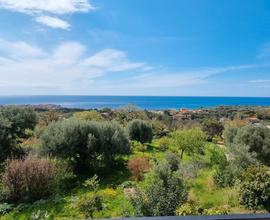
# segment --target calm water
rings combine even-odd
[[[165,97],[133,96],[10,96],[8,97],[0,97],[0,105],[11,105],[15,104],[19,105],[26,104],[53,104],[60,105],[64,107],[73,108],[81,108],[85,109],[90,108],[98,108],[98,109],[106,107],[113,108],[117,108],[124,105],[128,104],[132,104],[140,107],[144,109],[174,109],[185,108],[194,109],[204,107],[213,107],[221,105],[251,105],[266,106],[270,106],[270,98],[238,97]]]

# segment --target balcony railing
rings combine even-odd
[[[128,218],[124,218],[120,220],[270,220],[270,214],[234,214],[232,215],[221,215],[203,216],[178,216],[160,217],[146,217]]]

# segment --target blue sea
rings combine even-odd
[[[71,108],[76,108],[87,109],[94,108],[99,109],[107,107],[112,108],[118,108],[128,104],[132,104],[144,109],[175,109],[186,108],[190,109],[207,108],[219,106],[223,105],[226,106],[244,106],[248,105],[253,106],[270,106],[270,97],[264,98],[266,97],[176,97],[154,96],[4,96],[0,97],[0,105],[20,105],[31,104],[35,105],[40,104],[51,104],[60,105],[64,107]]]

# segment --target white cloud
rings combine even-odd
[[[56,17],[48,16],[40,16],[36,18],[36,20],[37,22],[52,28],[56,28],[57,30],[57,28],[67,30],[69,30],[70,26],[71,25],[67,22],[63,20]]]
[[[22,41],[20,41],[12,42],[1,39],[0,40],[0,52],[5,53],[6,55],[6,56],[14,58],[23,58],[36,57],[43,56],[44,54],[44,53],[39,47],[28,44]]]
[[[250,80],[249,83],[270,83],[270,80],[268,79],[259,79],[255,80]]]
[[[64,42],[53,49],[48,51],[22,41],[16,42],[12,42],[0,39],[0,93],[9,95],[14,94],[92,94],[115,95],[120,94],[133,95],[162,94],[173,95],[178,94],[174,91],[184,90],[188,86],[200,85],[207,82],[209,77],[218,74],[259,67],[258,65],[245,65],[218,67],[209,67],[176,71],[167,70],[163,68],[154,66],[150,66],[144,62],[132,62],[124,51],[108,48],[89,55],[86,46],[76,42]]]
[[[92,55],[87,55],[85,46],[77,42],[67,42],[63,43],[51,51],[45,51],[40,48],[32,46],[24,42],[12,42],[0,40],[0,49],[4,47],[5,50],[0,51],[0,94],[18,94],[22,93],[29,94],[62,94],[73,93],[77,91],[83,93],[87,92],[89,88],[97,78],[114,72],[135,71],[146,66],[143,64],[129,61],[126,54],[121,51],[111,49],[107,49]],[[21,48],[23,48],[17,56],[15,48]],[[24,44],[24,48],[20,46]],[[89,60],[92,62],[87,63]]]
[[[143,63],[132,63],[127,60],[126,55],[124,52],[112,49],[106,49],[96,54],[95,55],[84,60],[83,65],[87,66],[91,66],[96,68],[100,68],[101,67],[106,69],[106,71],[113,71],[111,72],[123,71],[131,69],[139,68],[145,66],[145,64]]]
[[[0,0],[0,8],[20,12],[31,14],[49,13],[56,14],[63,14],[79,12],[86,12],[94,9],[93,5],[87,0]]]
[[[265,58],[270,56],[270,44],[269,42],[267,43],[262,46],[257,54],[257,58]]]
[[[66,21],[55,16],[56,15],[60,16],[61,15],[76,13],[83,12],[87,12],[95,9],[93,5],[87,0],[0,0],[0,9],[10,10],[11,11],[25,13],[36,17],[36,21],[41,24],[45,25],[52,28],[58,28],[67,30],[70,28],[70,24]]]

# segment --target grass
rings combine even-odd
[[[224,206],[235,207],[239,206],[237,190],[233,188],[219,188],[215,186],[214,182],[212,177],[214,170],[205,169],[205,170],[200,171],[196,179],[189,182],[190,191],[190,195],[189,196],[191,200],[195,201],[200,204],[203,208],[210,208],[216,206]]]

